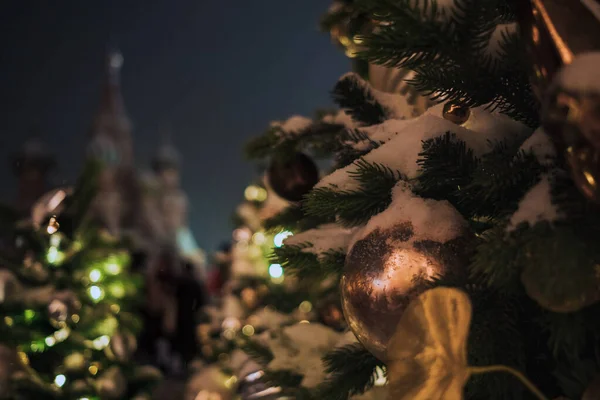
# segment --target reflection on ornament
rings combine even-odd
[[[283,276],[283,269],[281,265],[279,264],[271,264],[268,271],[270,276],[275,279],[280,278]]]
[[[274,243],[275,247],[279,248],[283,246],[283,243],[285,239],[291,236],[293,236],[293,233],[288,231],[283,231],[275,235],[274,239]]]
[[[461,268],[463,260],[456,256],[457,246],[449,244],[445,245],[433,242],[407,242],[414,236],[411,222],[405,222],[385,231],[377,229],[355,243],[347,256],[340,285],[342,304],[347,323],[359,341],[380,360],[385,361],[388,343],[398,323],[410,301],[424,291],[431,279],[444,274],[449,270]]]
[[[470,108],[462,106],[453,102],[445,102],[443,109],[443,118],[458,125],[462,125],[469,119],[470,113]]]

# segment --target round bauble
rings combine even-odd
[[[267,172],[267,176],[269,185],[276,194],[282,198],[291,202],[298,202],[312,189],[319,179],[319,173],[316,165],[313,160],[303,153],[298,153],[284,158],[276,158],[272,160]]]
[[[412,223],[404,222],[385,230],[376,229],[354,244],[347,255],[341,281],[341,292],[342,306],[347,323],[359,341],[374,355],[382,361],[386,361],[387,346],[405,310],[413,299],[429,288],[431,280],[452,271],[464,271],[465,259],[463,254],[464,241],[460,238],[442,244],[430,241],[411,241],[414,235]]]
[[[134,335],[128,332],[117,332],[111,337],[109,345],[105,348],[105,352],[108,358],[112,360],[116,360],[122,362],[126,362],[130,360],[132,356],[135,352],[137,348],[137,341]]]
[[[119,367],[114,366],[107,369],[97,380],[97,389],[102,399],[120,399],[125,395],[127,388],[127,382],[125,377]]]
[[[471,112],[469,108],[458,104],[450,101],[445,103],[443,109],[443,118],[457,125],[461,125],[468,121],[470,116]]]

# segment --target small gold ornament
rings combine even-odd
[[[377,229],[353,245],[347,256],[340,285],[342,305],[347,323],[359,341],[374,355],[385,362],[388,343],[406,308],[413,299],[427,289],[430,281],[438,276],[446,274],[450,270],[461,271],[465,265],[459,241],[451,241],[445,244],[430,242],[410,242],[414,235],[412,223],[407,221],[384,231]]]
[[[468,121],[471,112],[469,108],[460,105],[449,101],[444,104],[443,111],[443,118],[457,125],[461,125]]]
[[[600,375],[597,375],[589,384],[586,389],[581,400],[595,400],[600,399]]]

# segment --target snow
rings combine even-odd
[[[299,245],[305,243],[309,243],[313,246],[304,249],[303,251],[312,253],[317,255],[321,255],[330,250],[341,250],[345,252],[352,236],[356,230],[342,227],[336,224],[327,224],[318,227],[318,228],[309,230],[296,235],[292,236],[285,240],[285,245]]]
[[[579,55],[575,57],[571,64],[564,67],[557,75],[556,81],[560,87],[572,91],[580,92],[583,94],[600,92],[600,70],[597,65],[600,65],[600,52],[590,52]]]
[[[409,120],[393,120],[387,121],[377,127],[370,127],[372,133],[376,131],[376,138],[392,137],[389,141],[365,155],[361,158],[367,162],[381,164],[401,173],[409,179],[413,179],[419,175],[419,166],[417,162],[424,141],[441,136],[448,132],[454,133],[457,139],[463,140],[476,156],[480,156],[490,151],[492,147],[490,142],[498,141],[507,138],[518,140],[524,140],[531,132],[530,128],[502,114],[486,110],[484,106],[471,109],[471,116],[461,127],[443,118],[443,103],[426,110],[425,114],[417,118]],[[339,191],[358,189],[358,183],[347,174],[358,170],[355,163],[335,171],[321,180],[315,187],[333,187]]]
[[[512,216],[507,231],[513,231],[520,223],[527,223],[532,226],[539,222],[544,221],[554,222],[561,217],[556,207],[552,202],[550,181],[548,176],[544,175],[538,184],[531,188],[525,195],[520,202],[517,210]]]
[[[520,149],[526,151],[532,151],[540,164],[547,166],[553,164],[556,153],[555,148],[549,135],[545,132],[543,128],[538,128],[522,145]]]
[[[457,210],[448,202],[422,198],[415,195],[406,182],[400,181],[392,190],[392,202],[387,209],[371,218],[367,224],[353,237],[350,249],[355,242],[364,238],[375,230],[385,231],[403,222],[411,221],[414,235],[405,243],[427,240],[443,244],[464,234],[468,227],[467,222]]]
[[[310,118],[294,115],[282,123],[278,122],[273,123],[272,126],[279,128],[279,134],[295,135],[300,133],[309,127],[313,122]]]
[[[517,23],[510,23],[508,24],[500,24],[496,26],[490,37],[487,49],[486,49],[488,54],[495,58],[499,58],[503,56],[502,45],[504,42],[504,37],[516,33],[517,29]]]
[[[342,334],[321,324],[309,323],[301,323],[276,331],[266,332],[260,335],[257,339],[269,348],[273,354],[274,358],[266,367],[270,370],[290,370],[304,376],[302,383],[303,387],[314,388],[326,378],[321,358],[331,350],[340,340]]]
[[[340,110],[337,114],[333,115],[326,115],[322,120],[322,122],[332,124],[338,124],[343,126],[349,129],[355,129],[358,125],[352,120],[351,116],[344,111],[345,110]]]

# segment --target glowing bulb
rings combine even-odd
[[[52,235],[50,238],[50,242],[51,246],[56,247],[57,247],[60,245],[61,239],[61,235]]]
[[[61,374],[60,374],[56,376],[54,382],[58,387],[62,387],[66,382],[66,378],[65,375]]]
[[[120,273],[121,272],[121,268],[120,265],[114,262],[113,262],[106,264],[106,271],[111,274],[114,275],[116,275]]]
[[[230,378],[225,381],[225,386],[229,389],[233,387],[237,381],[237,377],[235,376],[231,376]]]
[[[103,335],[93,340],[92,344],[95,349],[100,350],[106,347],[107,347],[110,342],[110,340],[109,336],[105,335]]]
[[[92,365],[88,368],[88,372],[89,371],[91,375],[96,375],[98,371],[98,367],[96,365]]]
[[[275,247],[282,247],[285,239],[293,235],[293,233],[288,231],[284,231],[279,233],[274,237],[274,243]]]
[[[273,278],[279,278],[283,276],[283,269],[281,265],[279,264],[271,264],[268,271],[270,276]]]
[[[98,286],[94,285],[89,288],[89,292],[90,296],[94,301],[98,301],[102,298],[104,294],[102,289]]]
[[[245,189],[244,194],[245,198],[249,201],[257,200],[257,198],[259,195],[259,187],[252,185],[253,186],[249,186]]]
[[[60,342],[66,340],[68,337],[70,333],[70,331],[68,328],[64,328],[55,332],[54,336],[56,339],[56,340]]]
[[[57,247],[53,246],[49,248],[47,254],[47,261],[52,264],[56,262],[57,262],[58,258],[59,258],[58,254],[58,250]]]
[[[49,336],[45,338],[45,342],[48,347],[51,347],[55,345],[56,343],[56,339],[54,337],[50,336]]]
[[[312,304],[308,301],[304,301],[299,305],[299,309],[301,312],[308,313],[312,310]]]
[[[92,282],[98,282],[101,278],[101,273],[98,269],[94,269],[90,272],[89,277]]]
[[[122,298],[125,294],[125,289],[122,283],[120,282],[116,282],[112,284],[108,288],[111,295],[117,298]]]
[[[24,312],[24,314],[25,320],[29,322],[33,320],[34,319],[36,314],[35,311],[34,311],[30,309],[26,309]]]
[[[252,239],[255,244],[260,245],[264,244],[266,240],[265,234],[261,232],[256,232],[252,237]]]

